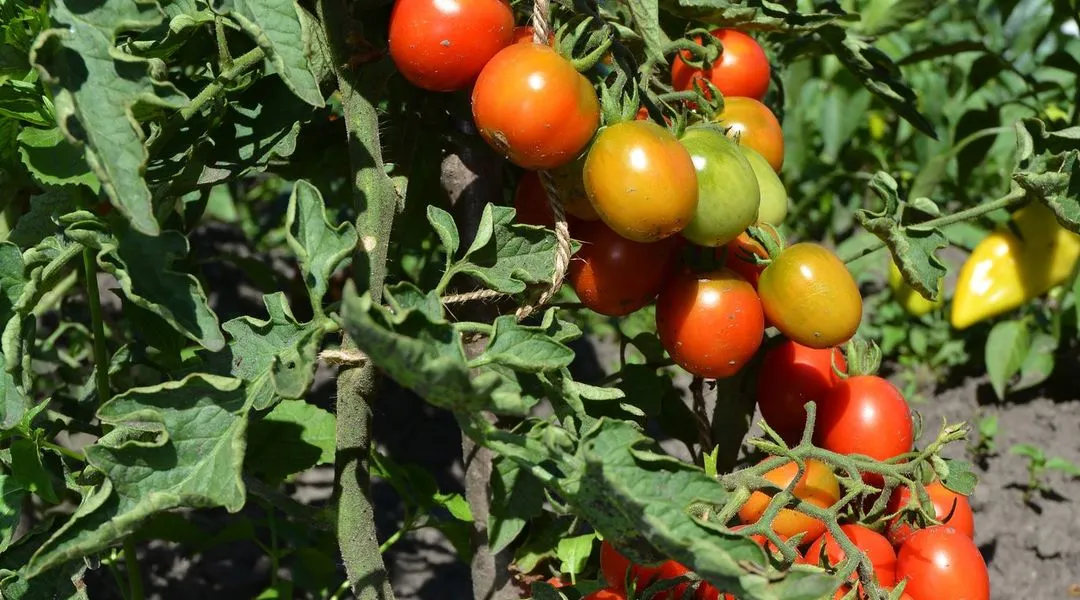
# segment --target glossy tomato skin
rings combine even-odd
[[[657,300],[656,323],[660,341],[675,362],[690,373],[701,377],[712,378],[728,377],[738,372],[753,356],[761,344],[764,331],[764,321],[759,300],[751,285],[728,268],[698,275],[685,270],[673,275],[664,286]]]
[[[669,579],[673,579],[690,573],[690,570],[684,566],[672,560],[668,560],[658,566],[656,576],[654,582]],[[653,596],[651,600],[681,600],[686,590],[692,585],[689,581],[674,586]]]
[[[655,241],[671,236],[683,229],[693,217],[698,201],[698,185],[696,171],[689,153],[670,131],[651,121],[630,121],[611,125],[601,131],[589,151],[584,168],[584,184],[590,201],[602,220],[620,235],[634,241],[645,242]]]
[[[599,102],[592,86],[569,62],[547,45],[518,43],[503,48],[485,65],[476,81],[472,94],[472,108],[474,120],[482,137],[511,162],[527,169],[552,169],[570,162],[578,156],[595,134],[600,119]]]
[[[909,405],[898,390],[886,380],[874,375],[859,375],[846,378],[832,387],[818,408],[814,434],[814,443],[822,448],[844,454],[861,454],[883,462],[910,451],[914,440],[914,428]],[[881,480],[875,476],[866,479],[871,484]]]
[[[805,471],[793,490],[795,496],[814,505],[824,508],[830,507],[840,499],[839,482],[829,466],[814,459],[807,459]],[[773,529],[782,539],[786,539],[798,533],[805,533],[801,545],[808,545],[825,532],[825,523],[790,508],[782,508],[773,523]],[[756,490],[738,512],[740,519],[747,524],[757,522],[765,511],[772,495]],[[766,473],[764,477],[779,487],[786,487],[798,474],[798,465],[791,461]]]
[[[935,481],[925,487],[935,510],[935,518],[941,520],[950,517],[942,523],[974,539],[975,523],[973,512],[968,498],[947,488],[939,481]],[[910,523],[898,517],[890,521],[886,530],[888,538],[893,545],[898,547],[916,531]],[[887,505],[888,514],[895,513],[908,504],[914,494],[907,486],[895,489]]]
[[[585,157],[583,156],[571,162],[550,171],[554,184],[560,195],[560,199],[567,213],[579,219],[590,221],[596,221],[600,218],[588,198],[585,188],[583,176]]]
[[[776,117],[768,107],[753,98],[735,97],[725,97],[723,112],[715,119],[721,126],[727,128],[727,135],[737,138],[740,144],[750,147],[760,153],[777,173],[781,171],[784,155],[784,144],[782,127]]]
[[[882,535],[864,526],[856,524],[846,524],[839,527],[860,550],[867,555],[873,565],[875,574],[879,585],[890,587],[896,584],[896,554],[890,542]],[[831,533],[827,532],[811,545],[806,554],[806,559],[809,564],[821,566],[824,562],[833,567],[844,561],[847,555]]]
[[[785,188],[777,173],[763,156],[756,150],[742,143],[739,147],[752,169],[757,180],[760,193],[757,222],[770,224],[777,227],[781,225],[787,216],[788,206],[788,196]]]
[[[514,17],[509,2],[501,0],[397,0],[391,13],[389,28],[389,52],[400,73],[414,85],[432,91],[452,91],[464,89],[474,82],[488,61],[497,53],[511,43],[514,35]]]
[[[896,577],[898,581],[908,579],[904,591],[914,600],[989,600],[990,596],[988,572],[983,557],[972,539],[964,533],[947,526],[936,526],[916,531],[898,550]]]
[[[854,335],[862,319],[862,298],[857,285],[844,264],[828,249],[813,243],[803,242],[787,247],[762,271],[758,287],[765,313],[770,322],[789,338],[803,345],[815,348],[827,348],[842,345]]]
[[[720,91],[726,100],[730,97],[747,97],[761,100],[767,93],[770,80],[770,67],[767,56],[761,46],[752,37],[737,30],[725,29],[717,29],[710,33],[720,41],[723,49],[719,60],[704,70],[697,69],[684,62],[683,57],[690,57],[689,53],[684,51],[672,63],[672,85],[677,90],[688,90],[693,87],[695,80],[704,78],[710,80]],[[701,44],[700,37],[695,40]]]
[[[842,380],[833,369],[834,361],[837,369],[846,370],[846,361],[838,348],[816,349],[807,347],[790,340],[786,340],[769,349],[764,357],[758,375],[756,392],[758,405],[763,419],[788,443],[794,445],[800,440],[806,424],[805,403],[813,400],[819,408],[829,391]]]
[[[757,221],[760,196],[758,181],[750,164],[735,143],[723,135],[722,130],[712,126],[695,126],[686,129],[681,141],[691,156],[696,170],[698,186],[698,200],[694,216],[681,233],[684,238],[697,245],[713,247],[721,246],[733,240]]]
[[[571,230],[571,236],[582,243],[581,249],[572,257],[568,271],[568,279],[583,304],[593,311],[608,316],[625,316],[652,302],[675,267],[681,243],[677,236],[650,243],[635,242],[620,236],[601,222],[578,221]]]

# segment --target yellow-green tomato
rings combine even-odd
[[[709,125],[688,128],[680,140],[689,153],[697,173],[698,191],[698,201],[694,215],[689,224],[681,231],[684,238],[697,245],[713,247],[721,246],[731,241],[757,221],[760,196],[758,181],[750,164],[734,141],[726,137],[720,129]]]
[[[778,226],[782,224],[788,212],[788,195],[784,186],[779,177],[765,158],[757,151],[747,145],[738,145],[750,165],[757,179],[760,195],[760,202],[758,210],[758,222]]]

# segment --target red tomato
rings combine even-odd
[[[737,30],[725,29],[718,29],[711,32],[721,42],[722,52],[719,60],[704,70],[695,69],[684,62],[683,57],[690,57],[689,52],[683,51],[672,63],[672,85],[677,90],[690,90],[696,80],[706,78],[712,82],[725,97],[746,97],[762,100],[768,91],[770,79],[770,67],[768,59],[760,45],[751,37]],[[702,39],[698,37],[695,41],[700,44]]]
[[[833,372],[833,360],[839,369],[846,370],[846,362],[841,352],[836,348],[814,349],[786,340],[768,350],[763,359],[757,381],[757,401],[763,419],[788,443],[794,445],[800,440],[806,424],[805,403],[812,400],[820,407],[830,389],[842,380]]]
[[[914,428],[909,406],[899,391],[885,379],[872,375],[849,376],[831,388],[819,405],[814,434],[814,444],[822,448],[844,454],[859,454],[883,461],[910,451],[914,440]],[[880,476],[866,474],[867,483],[880,483]]]
[[[914,532],[900,548],[897,559],[896,580],[908,579],[905,591],[914,600],[989,600],[990,596],[988,572],[983,557],[972,539],[962,532],[948,526],[934,526]]]
[[[859,549],[867,555],[873,565],[879,585],[892,587],[896,582],[896,554],[888,540],[880,534],[864,526],[856,524],[841,525],[841,529],[855,545]],[[811,545],[806,554],[806,562],[819,566],[823,564],[822,557],[823,553],[828,565],[835,567],[846,558],[846,554],[831,533],[827,532]]]
[[[592,86],[570,63],[549,46],[519,43],[504,48],[489,61],[478,77],[472,93],[472,109],[475,123],[482,137],[509,160],[527,169],[550,169],[569,163],[578,156],[595,134],[600,120],[599,102]]]
[[[659,568],[636,565],[616,550],[606,539],[601,545],[600,558],[601,572],[610,589],[620,593],[626,593],[627,572],[629,572],[637,590],[644,590],[659,573]]]
[[[600,221],[576,223],[571,232],[572,237],[582,242],[582,248],[572,257],[568,271],[569,280],[582,303],[589,309],[607,316],[623,316],[642,308],[656,297],[677,260],[681,241],[675,236],[653,243],[634,242],[620,236]]]
[[[949,516],[945,524],[973,538],[975,527],[973,512],[967,497],[950,490],[938,480],[926,486],[926,490],[935,509],[935,519],[942,520]],[[914,531],[911,523],[897,516],[888,523],[887,535],[894,546],[900,546]],[[908,504],[913,496],[912,491],[905,486],[894,491],[887,505],[888,514],[895,513]]]
[[[776,117],[768,107],[753,98],[737,97],[725,97],[723,112],[714,119],[722,126],[727,128],[727,135],[738,138],[741,144],[752,148],[762,155],[778,174],[781,170],[784,154],[784,144],[782,127]]]
[[[702,582],[700,585],[694,598],[696,600],[718,600],[722,598],[725,600],[736,600],[734,596],[726,593],[721,595],[720,591],[707,582]],[[776,558],[780,560],[781,556],[778,548],[763,536],[759,535],[753,535],[748,537]],[[796,555],[795,564],[805,563],[805,558],[796,550]],[[737,531],[748,526],[744,524],[731,527],[732,531]]]
[[[584,596],[582,600],[626,600],[626,596],[614,589],[600,589],[588,595]]]
[[[668,560],[659,566],[654,583],[663,580],[676,578],[690,573],[689,569],[674,561]],[[686,590],[693,584],[689,582],[676,585],[662,592],[655,594],[651,600],[681,600]]]
[[[810,458],[806,463],[806,469],[793,490],[793,494],[800,499],[822,508],[829,508],[841,498],[839,484],[829,465]],[[772,524],[773,529],[783,540],[803,532],[802,545],[808,545],[825,531],[825,524],[818,520],[791,508],[782,508]],[[772,496],[763,491],[755,491],[738,512],[740,519],[745,523],[753,523],[758,521],[767,508]],[[798,465],[792,460],[766,473],[764,477],[779,487],[786,487],[798,473]]]
[[[661,343],[677,364],[694,375],[710,378],[723,378],[737,373],[755,354],[761,343],[764,331],[764,319],[759,300],[751,285],[728,268],[699,275],[684,270],[672,276],[659,294],[656,311],[656,326]]]
[[[389,52],[397,68],[406,79],[418,87],[433,91],[453,91],[463,89],[472,84],[490,59],[512,42],[514,33],[514,15],[507,0],[398,0],[392,9],[389,26]]]
[[[803,242],[786,247],[762,272],[758,284],[758,289],[766,316],[785,336],[801,344],[815,348],[827,348],[844,344],[855,334],[862,319],[862,300],[859,289],[848,269],[831,251],[818,244]]]

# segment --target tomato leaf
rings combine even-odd
[[[627,3],[636,26],[636,30],[641,34],[645,44],[645,51],[648,57],[657,63],[663,65],[667,63],[664,53],[664,48],[671,42],[660,25],[659,11],[661,2],[657,0],[628,0]]]
[[[1045,332],[1034,332],[1030,344],[1030,348],[1020,367],[1020,378],[1008,388],[1012,391],[1018,391],[1036,386],[1047,380],[1054,370],[1055,362],[1055,352],[1058,346],[1058,340],[1052,335]]]
[[[21,518],[23,507],[23,503],[27,490],[20,485],[12,474],[0,473],[0,553],[6,551],[10,545]]]
[[[493,461],[494,471],[490,482],[491,498],[490,515],[488,525],[488,542],[493,554],[502,551],[520,535],[527,523],[540,515],[543,509],[544,498],[543,487],[539,480],[517,463],[504,457],[496,456]]]
[[[355,227],[349,222],[334,226],[327,217],[325,204],[319,190],[309,183],[302,180],[297,182],[290,197],[285,221],[287,242],[295,254],[308,290],[314,314],[323,315],[323,300],[328,289],[330,276],[344,260],[351,256],[357,245],[358,237]]]
[[[526,284],[550,282],[554,271],[554,265],[556,240],[553,232],[547,229],[514,224],[514,208],[487,204],[483,211],[474,241],[461,260],[451,267],[444,278],[447,282],[452,274],[465,273],[480,280],[489,288],[503,293],[516,294],[526,291]]]
[[[1045,203],[1052,209],[1061,225],[1074,232],[1080,232],[1080,125],[1050,133],[1042,121],[1032,118],[1026,118],[1016,123],[1018,163],[1012,175],[1012,180],[1031,196]]]
[[[942,484],[949,489],[955,492],[969,497],[974,491],[978,483],[978,477],[974,471],[973,465],[969,461],[954,459],[944,459],[948,467],[948,476],[942,479]]]
[[[560,540],[557,546],[556,555],[561,562],[559,572],[575,575],[583,572],[586,564],[591,554],[592,547],[597,538],[595,532]]]
[[[988,374],[995,393],[1000,400],[1004,398],[1010,380],[1021,368],[1030,349],[1030,336],[1026,322],[1019,320],[998,322],[991,330],[986,342],[985,351],[985,361]]]
[[[10,450],[11,458],[11,471],[16,483],[24,489],[39,496],[46,501],[55,505],[59,500],[49,475],[42,462],[41,449],[37,443],[31,439],[21,438],[11,442]]]
[[[74,558],[104,549],[134,531],[149,515],[180,507],[222,507],[231,512],[239,511],[245,503],[245,489],[241,476],[249,405],[240,380],[196,373],[178,381],[171,381],[155,386],[128,390],[100,406],[97,415],[113,429],[85,450],[89,464],[106,474],[105,482],[87,494],[71,518],[38,549],[23,570],[28,578]]]
[[[214,4],[239,22],[241,26],[266,53],[268,59],[274,66],[276,71],[296,96],[315,107],[323,107],[325,103],[314,74],[309,68],[306,51],[312,44],[310,37],[314,32],[301,26],[297,3],[293,0],[219,0]]]
[[[75,203],[70,193],[63,189],[51,188],[40,194],[35,195],[30,197],[30,209],[20,217],[8,238],[9,241],[23,248],[35,246],[48,236],[56,234],[60,229],[57,225],[55,219],[76,209]]]
[[[905,281],[927,299],[932,301],[936,300],[940,291],[939,281],[948,273],[944,263],[935,253],[949,244],[944,235],[936,228],[924,228],[917,225],[903,226],[899,219],[900,200],[896,181],[885,172],[877,172],[871,182],[871,189],[882,199],[884,206],[880,212],[874,212],[864,209],[857,210],[854,216],[865,229],[879,238],[887,245]]]
[[[86,185],[97,195],[100,188],[100,183],[97,177],[90,169],[84,157],[84,150],[69,141],[58,128],[43,129],[32,127],[23,128],[18,138],[21,160],[35,179],[45,185]]]
[[[156,236],[160,230],[152,210],[150,190],[141,176],[148,153],[143,146],[143,133],[134,116],[134,105],[138,103],[178,109],[187,101],[186,97],[164,77],[164,70],[152,70],[150,61],[121,52],[115,45],[117,31],[145,31],[160,24],[163,14],[155,2],[140,3],[123,0],[105,0],[90,6],[69,6],[69,1],[59,0],[50,5],[49,15],[60,27],[42,32],[31,54],[31,60],[42,72],[43,80],[53,96],[58,124],[71,141],[85,144],[86,159],[114,206],[129,219],[135,229],[146,235]]]
[[[211,351],[219,350],[226,345],[217,316],[210,307],[200,282],[191,274],[171,269],[176,259],[187,254],[189,249],[188,240],[178,231],[166,231],[152,237],[133,229],[122,228],[114,238],[102,235],[98,238],[99,248],[97,262],[104,270],[117,278],[126,296],[140,306],[157,314],[184,335]]]
[[[38,85],[32,82],[15,79],[4,81],[0,80],[0,116],[5,116],[38,127],[49,127],[54,125],[54,118],[49,107],[43,97]]]
[[[217,371],[246,381],[246,393],[257,411],[272,407],[277,400],[303,398],[313,381],[317,354],[324,331],[315,321],[302,324],[295,319],[283,293],[279,292],[262,298],[269,317],[266,321],[245,316],[226,322],[223,328],[230,336],[228,347],[222,352],[208,357],[212,364],[220,365]]]
[[[476,367],[493,363],[497,363],[519,371],[538,373],[568,366],[574,357],[574,353],[570,348],[548,336],[543,327],[519,325],[513,315],[504,315],[496,318],[489,343],[481,354],[469,362],[469,367]]]
[[[271,482],[320,464],[332,464],[335,456],[335,434],[336,418],[332,413],[301,400],[283,400],[264,416],[251,424],[247,438],[248,447],[244,461],[249,471],[265,476]]]

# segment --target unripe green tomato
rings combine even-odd
[[[735,142],[725,136],[720,129],[707,125],[687,128],[680,141],[691,156],[697,173],[698,191],[698,203],[693,217],[690,222],[682,231],[682,235],[692,243],[703,246],[718,247],[731,241],[757,221],[760,192],[753,169]]]
[[[757,151],[745,145],[738,145],[750,165],[757,179],[760,195],[760,199],[757,222],[762,223],[767,223],[777,227],[783,223],[788,211],[788,195],[784,186],[779,177],[765,158]]]

